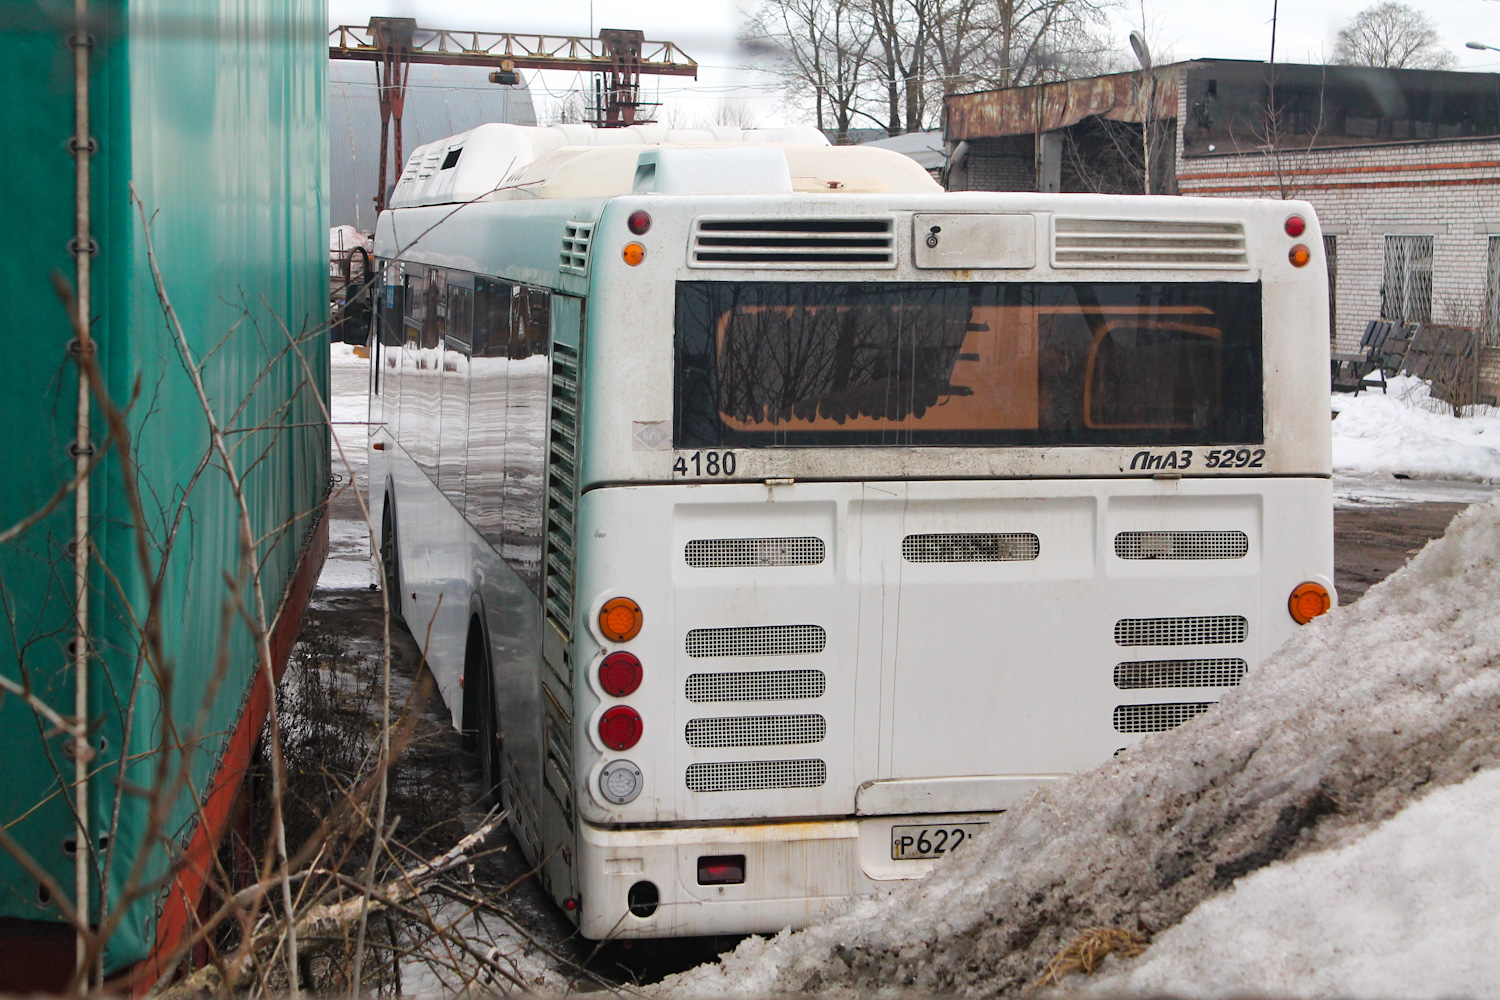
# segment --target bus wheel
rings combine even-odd
[[[466,654],[466,690],[474,692],[473,710],[465,712],[473,750],[478,751],[482,790],[498,804],[500,777],[500,741],[489,650],[483,629],[476,620],[470,628]]]
[[[392,497],[388,494],[383,508],[380,547],[380,557],[383,575],[382,583],[387,599],[391,619],[398,622],[403,620],[402,609],[401,578],[399,562],[399,548],[397,542],[397,528]]]

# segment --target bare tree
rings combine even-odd
[[[741,42],[752,50],[771,55],[779,64],[776,70],[785,82],[788,105],[803,111],[812,111],[817,127],[826,131],[833,127],[841,141],[846,137],[856,115],[861,115],[862,93],[866,80],[873,33],[855,0],[766,0],[742,32]]]
[[[727,126],[745,129],[751,129],[757,126],[756,116],[751,108],[740,98],[721,98],[714,106],[708,118],[708,124],[719,126]]]
[[[750,48],[773,55],[780,63],[792,106],[811,113],[821,129],[834,128],[842,138],[856,120],[879,126],[892,135],[934,126],[943,94],[983,87],[1015,86],[1060,78],[1078,68],[1091,72],[1109,47],[1100,43],[1104,13],[1121,0],[763,0],[741,39]]]
[[[1359,65],[1403,69],[1447,69],[1456,65],[1456,57],[1442,47],[1435,22],[1426,13],[1395,0],[1383,0],[1357,13],[1338,33],[1333,62],[1343,65]]]

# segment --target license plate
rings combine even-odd
[[[893,826],[891,832],[891,856],[893,860],[929,859],[939,857],[976,835],[980,829],[988,824],[981,822],[933,825],[911,825]]]

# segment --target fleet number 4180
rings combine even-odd
[[[737,466],[737,457],[733,451],[696,451],[690,454],[681,454],[677,457],[673,466],[673,474],[681,476],[707,477],[734,476]]]

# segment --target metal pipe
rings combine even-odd
[[[81,925],[77,929],[75,975],[81,975],[83,985],[88,983],[91,846],[88,782],[92,751],[87,741],[89,702],[88,669],[90,655],[88,621],[89,518],[90,506],[89,476],[91,460],[89,359],[93,350],[90,333],[92,256],[96,249],[91,232],[91,161],[94,148],[90,120],[89,50],[94,42],[90,34],[88,0],[74,0],[74,16],[75,128],[71,146],[75,161],[75,231],[72,251],[75,258],[76,305],[75,346],[78,353],[78,387],[75,435],[73,449],[75,465],[74,552],[75,630],[73,655],[75,706],[73,744],[76,823],[75,838],[76,911]]]

